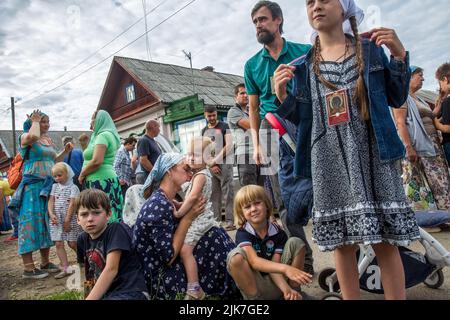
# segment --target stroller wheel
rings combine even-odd
[[[340,294],[336,293],[328,293],[324,295],[321,300],[343,300],[342,296]]]
[[[324,291],[329,292],[330,292],[330,289],[328,284],[327,283],[327,278],[328,278],[333,275],[336,271],[334,268],[324,268],[320,273],[318,277],[318,281],[319,285]],[[336,278],[336,282],[333,285],[333,292],[337,292],[336,293],[340,291],[340,287],[338,282]]]
[[[438,270],[434,272],[426,279],[425,278],[424,284],[428,287],[433,289],[437,289],[441,287],[444,281],[444,275],[442,269],[438,269]]]

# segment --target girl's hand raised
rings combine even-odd
[[[290,66],[286,64],[281,64],[276,70],[273,77],[274,87],[276,95],[278,99],[282,104],[287,97],[287,84],[294,76],[295,67],[294,66]]]
[[[395,59],[403,62],[406,56],[406,51],[402,43],[396,33],[394,29],[382,28],[375,28],[368,32],[372,35],[371,36],[370,40],[375,42],[377,46],[385,45],[390,51],[392,55]]]

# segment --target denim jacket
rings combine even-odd
[[[16,216],[19,216],[19,212],[21,207],[23,195],[26,186],[29,185],[41,182],[44,182],[40,192],[40,196],[48,200],[54,182],[53,177],[49,176],[43,177],[36,176],[28,174],[24,174],[20,183],[12,198],[8,207]]]
[[[405,158],[405,148],[398,135],[397,130],[391,115],[389,106],[399,108],[404,104],[408,96],[411,73],[409,67],[409,52],[406,56],[405,62],[398,61],[393,58],[389,61],[382,48],[367,39],[362,39],[363,53],[365,63],[364,74],[365,85],[368,92],[370,118],[382,162],[387,162]],[[299,177],[311,177],[311,150],[314,143],[311,139],[312,123],[313,119],[309,72],[313,50],[311,49],[306,56],[295,63],[296,67],[292,90],[285,101],[281,104],[276,112],[279,116],[293,122],[297,127],[297,146],[294,167],[294,176]],[[325,128],[323,134],[327,133]]]

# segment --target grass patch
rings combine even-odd
[[[39,300],[84,300],[84,294],[83,292],[75,291],[71,290],[73,291],[66,291],[58,293],[43,297]]]

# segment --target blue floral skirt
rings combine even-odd
[[[226,259],[229,252],[236,246],[223,228],[213,227],[201,238],[194,249],[193,253],[198,265],[199,283],[206,294],[210,296],[219,297],[224,300],[233,300],[242,298],[236,286],[233,279],[226,269]],[[163,267],[158,270],[155,269],[151,270],[144,268],[144,272],[151,299],[166,300],[183,299],[187,285],[186,271],[179,257],[173,263],[171,267]]]

